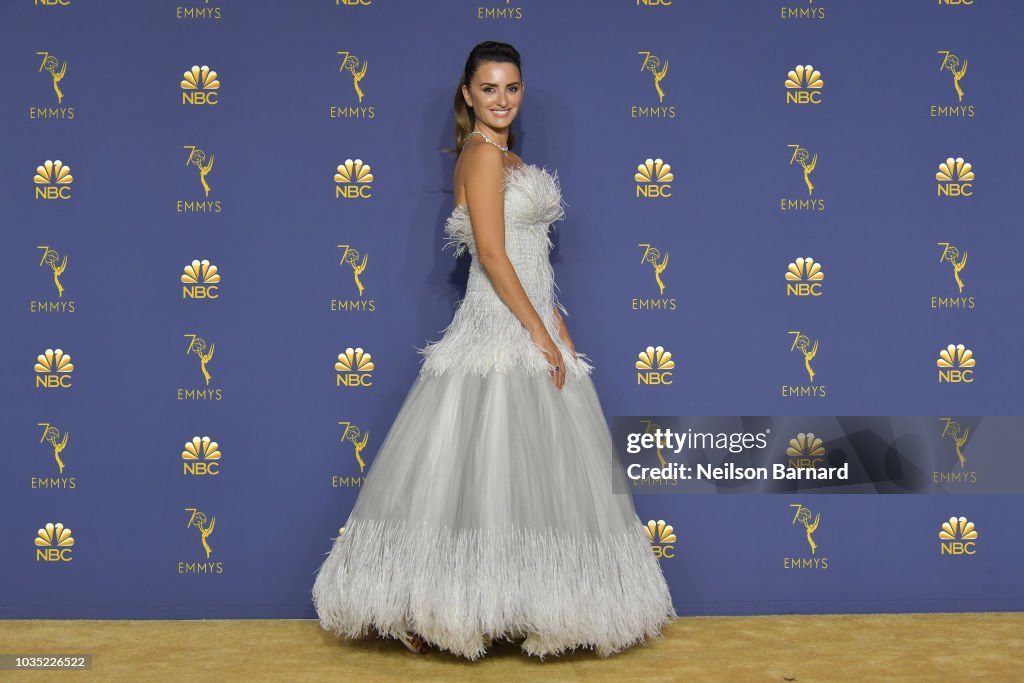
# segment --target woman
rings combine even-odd
[[[431,645],[474,660],[497,638],[522,641],[522,650],[539,657],[585,646],[605,657],[655,635],[676,616],[663,574],[618,469],[612,441],[583,353],[577,354],[560,312],[567,313],[555,296],[548,229],[564,216],[558,176],[526,163],[509,149],[515,142],[509,126],[518,114],[524,92],[518,52],[510,45],[489,41],[472,48],[455,100],[457,161],[454,174],[455,207],[444,228],[457,255],[468,249],[473,257],[466,294],[441,339],[422,348],[423,365],[375,458],[347,522],[318,573],[312,594],[322,627],[350,637],[364,636],[371,627],[421,653]]]

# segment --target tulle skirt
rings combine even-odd
[[[662,571],[622,478],[609,430],[590,376],[569,377],[560,392],[547,375],[512,370],[507,372],[419,374],[369,468],[352,512],[318,572],[311,594],[322,627],[348,637],[362,637],[372,628],[391,637],[407,627],[437,647],[474,660],[486,653],[487,636],[526,635],[521,649],[540,658],[578,648],[592,648],[603,658],[658,634],[676,615]]]

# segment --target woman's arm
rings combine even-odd
[[[466,200],[480,264],[487,274],[498,296],[528,331],[534,344],[543,352],[550,366],[560,368],[557,372],[549,371],[557,388],[562,389],[566,374],[562,357],[543,321],[530,300],[505,250],[504,199],[504,165],[501,151],[489,144],[466,146],[462,153],[466,167],[465,182]]]
[[[504,169],[501,150],[489,144],[481,144],[467,147],[462,153],[468,157],[463,161],[467,165],[465,177],[466,202],[469,212],[480,264],[484,268],[500,298],[531,334],[547,333],[542,320],[529,299],[505,251],[504,227]]]
[[[559,335],[563,341],[575,357],[575,347],[572,341],[567,328],[561,315],[557,305],[553,305],[554,314],[557,321]]]

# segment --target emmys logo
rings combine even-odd
[[[671,197],[672,183],[675,177],[671,171],[671,166],[665,163],[660,159],[652,159],[648,158],[645,162],[637,166],[637,171],[634,176],[636,183],[636,198],[664,198]]]
[[[815,262],[811,257],[799,258],[789,264],[785,276],[787,282],[786,289],[786,296],[810,296],[814,297],[821,296],[821,282],[824,276],[820,263]]]
[[[194,0],[194,4],[202,4],[201,8],[192,6],[187,7],[179,6],[176,9],[176,20],[220,20],[222,17],[222,7],[215,5],[211,7],[209,4],[210,0]]]
[[[350,421],[340,421],[337,423],[344,428],[339,440],[343,444],[351,444],[355,460],[358,465],[360,474],[364,472],[367,465],[362,455],[370,436],[368,431],[364,431]],[[352,488],[361,486],[363,482],[363,476],[334,475],[331,479],[331,486],[335,488]]]
[[[949,263],[951,267],[958,294],[962,294],[965,286],[962,273],[967,263],[968,255],[966,251],[961,254],[960,250],[949,242],[938,242],[938,246],[942,247],[940,263]],[[953,297],[939,296],[931,296],[931,309],[973,309],[975,305],[975,296],[957,296]]]
[[[71,375],[74,369],[70,356],[59,349],[46,349],[44,353],[38,356],[34,369],[37,374],[35,384],[36,388],[51,389],[67,389],[72,386]]]
[[[208,155],[204,150],[193,145],[183,145],[183,149],[187,150],[185,166],[194,166],[197,170],[200,184],[204,192],[204,198],[209,196],[211,187],[208,181],[208,177],[214,165],[214,155]],[[177,200],[176,207],[178,213],[219,213],[223,210],[221,200],[205,200]]]
[[[938,182],[937,189],[937,197],[969,197],[973,195],[973,182],[975,178],[972,165],[960,157],[955,159],[951,157],[939,165],[939,169],[935,176]]]
[[[510,0],[504,0],[504,6],[491,7],[479,6],[476,9],[476,18],[479,20],[521,20],[523,17],[523,8],[518,6],[510,6]]]
[[[813,536],[820,526],[821,516],[820,512],[815,514],[808,508],[800,504],[790,504],[790,508],[796,508],[792,522],[793,526],[799,523],[804,529],[804,536],[810,551],[810,557],[804,556],[791,557],[787,556],[783,558],[783,569],[816,569],[827,570],[829,563],[829,558],[818,554],[818,545]]]
[[[364,298],[365,287],[360,277],[366,269],[368,260],[368,254],[362,254],[349,244],[338,244],[338,248],[342,250],[342,254],[339,264],[343,271],[351,274],[351,278],[358,293],[358,299],[330,299],[330,311],[366,311],[373,312],[376,308],[376,303],[374,299]]]
[[[667,558],[672,560],[675,556],[675,550],[674,545],[677,541],[677,537],[672,526],[668,524],[663,520],[648,520],[646,527],[647,535],[655,555],[659,559]]]
[[[653,81],[653,85],[658,97],[658,106],[642,105],[631,105],[631,118],[676,118],[675,106],[663,106],[665,95],[663,83],[668,71],[668,60],[663,61],[650,51],[639,51],[638,53],[643,58],[640,64],[640,72],[649,72]]]
[[[182,105],[218,105],[218,92],[220,85],[217,73],[205,65],[201,66],[193,65],[189,71],[184,72],[183,79],[180,83],[182,90]]]
[[[347,51],[339,51],[336,53],[342,57],[339,71],[344,74],[346,72],[351,75],[354,89],[358,98],[358,102],[361,104],[364,97],[364,93],[360,85],[367,72],[368,62],[364,60],[360,64],[360,59],[355,55]]]
[[[826,386],[813,384],[816,373],[811,365],[811,361],[816,357],[819,346],[818,339],[812,343],[808,336],[799,331],[789,331],[788,334],[793,335],[794,339],[790,349],[791,352],[799,351],[802,355],[804,360],[804,367],[807,373],[809,386],[782,385],[782,397],[813,397],[824,398],[826,394]]]
[[[650,266],[654,282],[658,289],[659,298],[637,297],[632,297],[632,310],[676,310],[677,302],[674,297],[662,298],[667,288],[663,276],[668,264],[669,253],[662,254],[660,250],[649,243],[641,243],[637,245],[642,249],[641,264]]]
[[[69,562],[73,560],[72,551],[75,541],[71,534],[71,530],[60,522],[55,523],[47,523],[44,528],[38,529],[34,542],[36,547],[36,562]]]
[[[797,166],[801,169],[803,181],[807,191],[808,197],[812,196],[816,188],[811,179],[811,175],[817,167],[818,157],[817,153],[811,154],[807,149],[798,144],[790,144],[786,146],[793,150],[789,157],[789,165]],[[825,202],[823,198],[781,198],[779,207],[781,211],[805,210],[820,211],[825,210]]]
[[[953,85],[958,97],[958,101],[962,102],[965,93],[960,83],[967,71],[968,63],[965,59],[961,65],[960,59],[954,54],[948,51],[938,51],[937,53],[944,56],[943,57],[939,71],[949,71],[953,81]]]
[[[184,271],[180,278],[183,284],[182,289],[183,299],[219,299],[219,285],[221,278],[217,267],[205,259],[201,261],[195,259],[188,265],[184,267]]]
[[[64,474],[65,464],[61,456],[67,446],[69,435],[66,431],[62,433],[60,429],[49,423],[37,423],[37,426],[42,428],[40,444],[49,444],[46,451],[51,452],[58,467],[58,475]],[[76,484],[74,477],[63,480],[55,480],[46,478],[38,479],[33,477],[32,488],[75,488]]]
[[[637,385],[669,385],[673,383],[671,370],[675,368],[675,363],[670,352],[666,351],[662,346],[653,347],[649,345],[645,350],[638,354],[638,359],[635,364],[637,371]]]
[[[62,64],[59,59],[47,51],[37,51],[36,54],[41,56],[41,60],[38,73],[46,73],[56,97],[58,105],[62,103],[64,93],[59,85],[65,77],[68,64],[65,59]],[[74,108],[57,107],[59,108],[30,108],[29,118],[74,118]]]
[[[43,165],[37,167],[33,180],[35,184],[35,198],[47,200],[67,200],[71,198],[71,186],[73,179],[70,168],[59,159],[54,161],[46,160]]]
[[[67,72],[67,61],[60,62],[55,56],[46,51],[39,51],[35,53],[41,57],[38,73],[48,76],[47,81],[52,85],[52,89],[55,94],[58,106],[62,103],[64,93],[60,85]],[[38,107],[29,105],[28,112],[29,120],[42,119],[75,119],[76,108],[59,106],[54,107],[44,106]]]
[[[949,344],[946,348],[941,350],[936,364],[939,368],[938,377],[939,383],[970,383],[974,381],[973,374],[976,363],[973,352],[962,344]]]
[[[344,163],[337,167],[334,179],[336,186],[335,199],[367,199],[372,197],[372,183],[374,179],[370,166],[359,159],[346,159]]]
[[[788,459],[788,468],[810,468],[825,467],[824,456],[826,452],[822,439],[810,432],[808,433],[799,433],[789,441],[786,451],[786,455]]]
[[[950,517],[948,521],[943,522],[939,533],[940,545],[940,555],[964,556],[976,554],[976,542],[978,538],[978,532],[973,522],[968,521],[964,516],[958,517]]]
[[[365,96],[360,84],[365,76],[367,68],[367,61],[360,62],[359,58],[348,52],[340,52],[336,53],[341,56],[340,74],[350,74],[358,100],[358,106],[344,105],[329,105],[329,119],[373,119],[375,115],[375,106],[360,106]]]
[[[68,258],[66,254],[62,255],[48,245],[37,245],[37,249],[42,252],[39,267],[48,269],[59,300],[38,300],[34,299],[29,302],[29,310],[33,313],[75,313],[76,305],[75,300],[63,300],[63,294],[65,290],[61,277],[67,268]]]
[[[977,472],[966,470],[966,464],[967,456],[964,449],[970,435],[970,428],[949,417],[940,417],[939,421],[944,423],[941,438],[948,438],[952,443],[959,468],[958,472],[955,463],[952,472],[933,472],[933,483],[940,484],[948,484],[953,483],[960,484],[977,483]]]
[[[948,71],[952,80],[954,90],[958,99],[956,105],[936,104],[930,105],[930,117],[952,117],[973,118],[975,114],[975,108],[974,104],[966,105],[961,104],[965,95],[961,82],[967,71],[968,62],[965,58],[962,63],[958,56],[948,51],[942,50],[936,52],[942,56],[939,65],[939,73]]]
[[[208,519],[207,515],[196,508],[184,508],[189,515],[186,529],[195,528],[199,535],[202,547],[205,552],[205,560],[209,560],[213,551],[208,539],[214,531],[216,518],[215,517]],[[207,561],[195,562],[178,561],[178,574],[198,574],[223,573],[223,566],[221,562],[211,562]]]
[[[204,379],[204,387],[199,389],[181,388],[177,390],[177,400],[222,400],[222,392],[220,388],[208,389],[212,377],[207,367],[214,356],[215,344],[210,344],[208,349],[207,341],[195,334],[187,333],[183,335],[189,340],[185,352],[186,356],[195,355],[197,359],[200,371]]]
[[[803,7],[784,6],[780,8],[780,19],[785,20],[795,19],[825,20],[825,8],[814,5],[815,0],[808,0],[808,5]]]
[[[183,463],[183,476],[219,476],[219,462],[222,456],[218,443],[205,436],[201,437],[195,436],[184,446],[181,456]]]
[[[344,386],[349,388],[372,387],[372,372],[375,368],[371,355],[360,348],[354,348],[348,347],[344,353],[338,355],[334,368],[337,373],[336,382],[336,387]]]
[[[789,71],[785,80],[786,96],[786,103],[803,105],[808,104],[820,104],[822,100],[823,81],[821,77],[821,73],[810,65],[797,65],[794,69]]]

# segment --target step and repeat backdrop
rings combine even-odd
[[[629,486],[682,614],[1022,610],[1021,388],[1022,98],[1024,3],[1008,0],[155,0],[7,0],[0,5],[0,52],[10,80],[0,107],[0,252],[3,256],[2,425],[9,442],[2,463],[0,616],[11,618],[312,618],[311,585],[417,372],[419,346],[440,336],[464,290],[468,262],[443,249],[443,222],[452,209],[452,102],[467,53],[480,40],[509,41],[522,52],[525,89],[515,152],[559,174],[568,214],[555,228],[554,266],[573,341],[595,362],[594,380],[610,425],[627,418],[636,433],[743,432],[791,469],[853,462],[856,482],[736,483],[735,466],[757,462],[710,458],[733,484]],[[683,462],[669,439],[653,461],[663,468]]]

